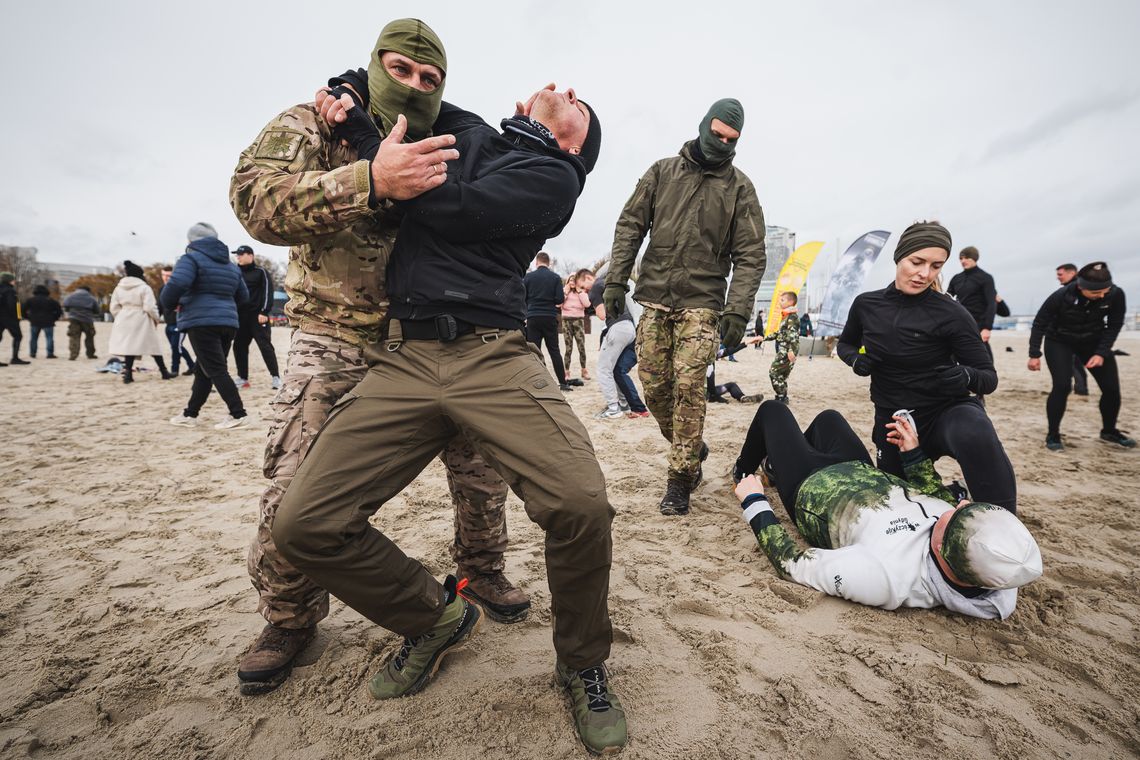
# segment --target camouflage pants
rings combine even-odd
[[[565,342],[564,366],[568,375],[570,370],[574,344],[576,344],[580,358],[580,365],[582,369],[586,369],[585,337],[584,328],[585,318],[574,318],[562,316],[563,333]]]
[[[669,475],[674,476],[691,476],[697,472],[706,410],[706,369],[713,362],[718,342],[717,328],[718,312],[710,309],[685,309],[672,312],[646,307],[637,327],[637,354],[640,378],[644,388],[646,405],[656,420],[664,437],[671,443],[669,458]]]
[[[322,424],[337,401],[365,377],[367,366],[362,349],[336,338],[296,331],[293,335],[282,387],[272,404],[273,418],[266,445],[264,473],[271,482],[261,498],[259,526],[248,553],[247,568],[259,596],[258,610],[268,622],[288,629],[312,626],[328,615],[329,594],[293,567],[278,551],[272,539],[272,525],[284,494]],[[464,438],[455,438],[442,453],[455,510],[456,537],[451,553],[462,573],[484,573],[502,571],[507,538],[505,519],[506,484],[478,455]]]
[[[779,396],[787,396],[787,380],[794,366],[792,362],[788,360],[785,353],[775,359],[770,367],[769,376],[775,394]]]

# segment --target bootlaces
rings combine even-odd
[[[609,710],[611,706],[608,697],[606,673],[601,665],[579,671],[579,676],[583,683],[587,699],[588,709],[593,712],[603,712]]]
[[[401,672],[410,654],[411,650],[418,646],[426,636],[411,638],[405,638],[399,651],[393,661],[393,668]]]

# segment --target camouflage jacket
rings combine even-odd
[[[799,318],[794,312],[785,317],[776,331],[764,338],[764,342],[774,340],[777,358],[783,357],[786,361],[786,356],[789,351],[797,355],[799,351],[800,335],[800,325]]]
[[[865,605],[894,609],[901,606],[927,608],[941,606],[971,616],[992,619],[1008,617],[1016,603],[1016,589],[988,590],[969,598],[945,583],[930,552],[930,534],[939,515],[952,508],[954,498],[943,486],[931,462],[919,449],[903,454],[906,481],[861,462],[853,461],[832,465],[812,473],[801,484],[796,499],[797,528],[811,548],[802,551],[763,501],[747,504],[745,515],[761,547],[781,577]]]
[[[635,299],[644,304],[661,306],[667,309],[704,308],[735,313],[748,320],[753,311],[754,297],[766,265],[764,215],[749,177],[728,162],[712,168],[704,168],[692,158],[690,144],[684,145],[679,155],[655,162],[639,182],[617,221],[611,256],[611,282],[624,282],[629,278],[640,247],[648,233],[649,240],[636,283]],[[726,282],[731,272],[731,286]]]
[[[399,214],[387,202],[374,209],[369,206],[370,170],[368,160],[358,160],[354,148],[341,146],[331,135],[331,129],[311,105],[297,105],[274,118],[240,157],[230,184],[230,202],[240,222],[254,239],[264,243],[291,246],[284,287],[289,299],[285,309],[292,325],[304,332],[329,335],[360,346],[380,339],[388,305],[385,283],[385,271],[399,225]]]

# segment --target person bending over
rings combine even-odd
[[[895,416],[889,426],[888,438],[901,452],[906,479],[875,469],[864,446],[844,418],[835,410],[822,411],[803,434],[787,406],[771,401],[760,405],[733,473],[744,516],[780,577],[856,602],[886,609],[944,607],[954,612],[985,619],[1006,619],[1014,611],[1018,587],[1032,582],[1042,574],[1041,556],[1035,540],[1015,515],[997,505],[961,500],[957,508],[919,444],[917,433],[905,416]],[[802,551],[777,519],[754,472],[761,467],[774,482],[781,500],[809,548]]]

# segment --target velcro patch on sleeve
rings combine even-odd
[[[255,153],[255,158],[277,160],[289,162],[296,158],[300,150],[305,137],[302,133],[290,130],[274,130],[265,133],[258,144]]]

